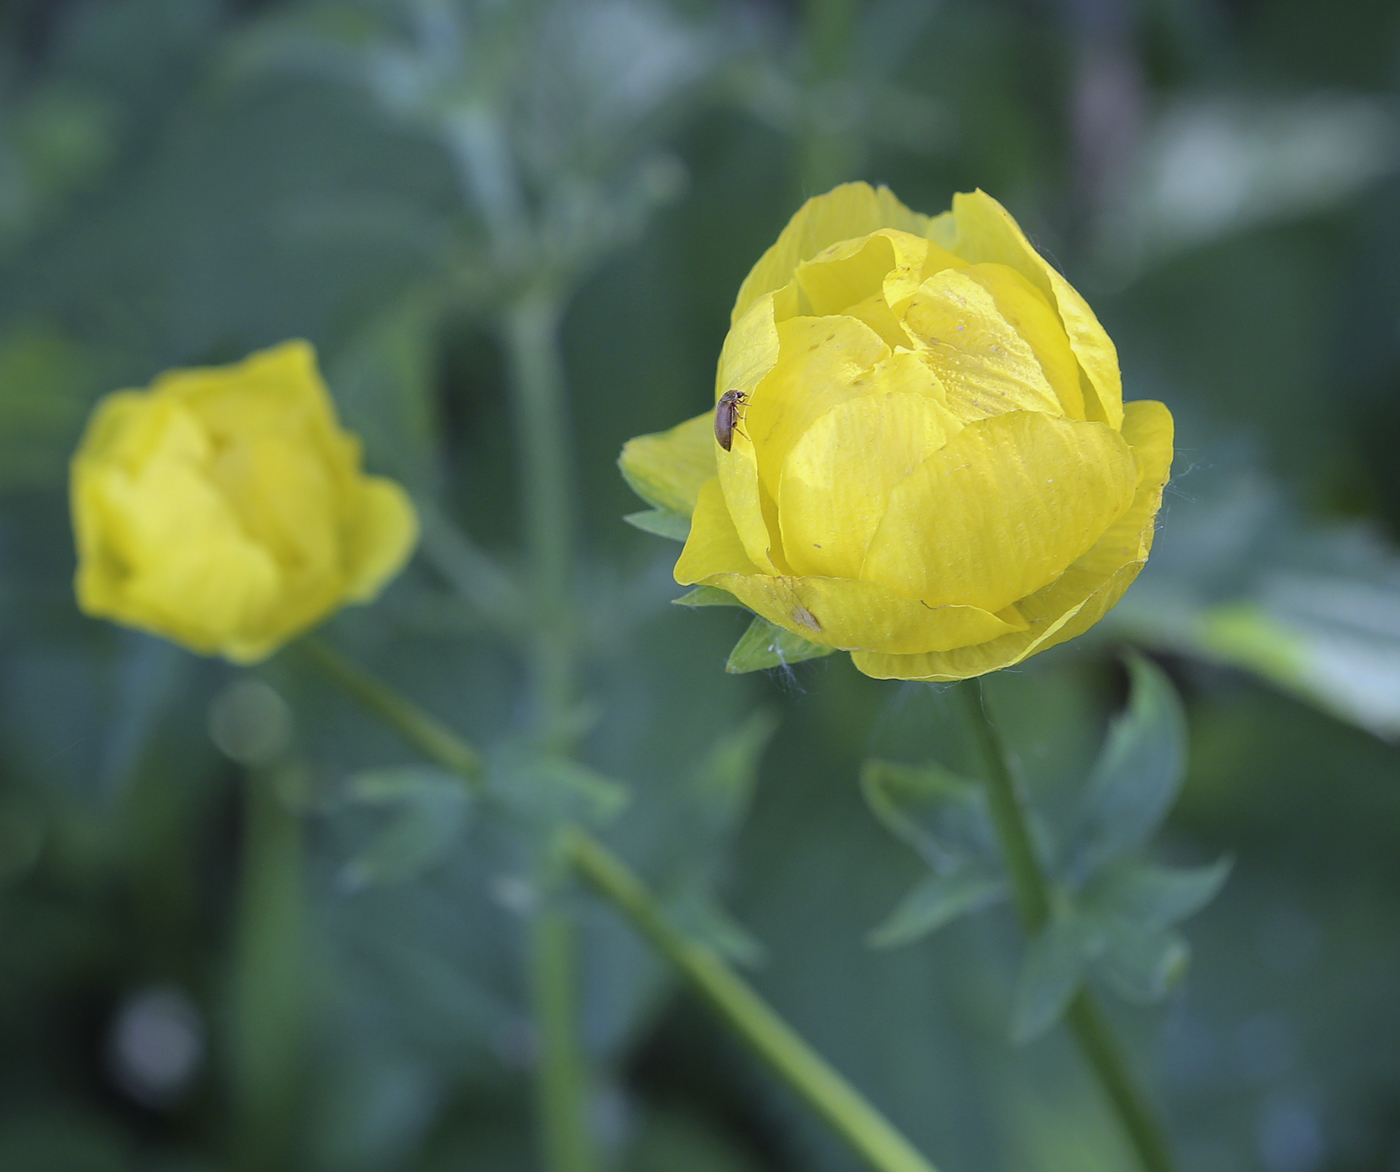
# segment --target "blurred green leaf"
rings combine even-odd
[[[495,753],[490,773],[493,792],[507,808],[531,823],[551,824],[568,819],[581,819],[594,824],[606,823],[617,817],[628,805],[631,794],[628,786],[575,760],[517,745],[503,746]]]
[[[1105,872],[1082,892],[1084,906],[1103,916],[1114,917],[1130,924],[1155,928],[1165,928],[1191,916],[1213,899],[1225,882],[1233,866],[1232,860],[1223,858],[1212,864],[1195,868],[1173,868],[1144,863],[1125,864]]]
[[[1107,937],[1101,955],[1096,958],[1093,969],[1125,1000],[1138,1004],[1153,1004],[1163,999],[1184,977],[1190,958],[1190,946],[1177,932],[1146,929],[1133,930],[1124,926]]]
[[[917,767],[878,759],[866,760],[861,773],[861,787],[871,811],[890,831],[913,847],[935,871],[946,874],[960,870],[968,860],[997,861],[1000,857],[986,805],[984,786],[933,763]]]
[[[728,959],[747,967],[755,967],[763,963],[767,952],[763,944],[728,912],[711,893],[691,884],[680,896],[667,901],[667,909],[677,926],[688,935],[713,947]]]
[[[1006,897],[1005,883],[1000,876],[972,868],[948,875],[931,874],[919,880],[895,908],[886,921],[870,933],[868,940],[872,947],[886,948],[913,942],[935,931],[963,915],[980,910]]]
[[[1128,709],[1114,720],[1099,758],[1091,774],[1070,845],[1068,867],[1073,878],[1085,878],[1109,862],[1144,844],[1167,814],[1178,793],[1186,764],[1186,725],[1184,712],[1175,690],[1165,673],[1145,658],[1134,654],[1127,659],[1132,682]]]
[[[734,828],[747,810],[750,798],[758,779],[760,761],[778,726],[779,720],[775,713],[765,708],[754,712],[741,724],[720,734],[694,774],[694,788],[711,821],[726,830]]]
[[[1071,910],[1060,910],[1028,944],[1015,996],[1011,1032],[1013,1042],[1023,1044],[1041,1035],[1061,1018],[1080,985],[1086,968],[1089,932],[1083,920]]]
[[[403,882],[414,878],[444,858],[458,840],[472,810],[473,798],[459,776],[431,766],[407,766],[356,774],[345,783],[344,800],[354,804],[386,810],[387,820],[369,845],[343,866],[338,877],[345,889],[356,890],[373,884]]]
[[[726,663],[726,672],[737,674],[780,667],[832,654],[837,649],[812,643],[757,615],[733,649]]]
[[[684,542],[689,536],[691,521],[689,516],[663,508],[657,508],[624,515],[623,520],[637,529],[672,540]]]
[[[92,388],[92,363],[77,342],[51,326],[30,323],[14,326],[0,338],[0,491],[28,488],[53,488],[64,483],[68,461],[77,440]]]

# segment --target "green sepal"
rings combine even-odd
[[[983,909],[1006,897],[1006,886],[1000,876],[981,869],[969,869],[949,875],[930,874],[924,877],[903,898],[883,924],[869,933],[868,942],[871,947],[886,948],[911,943],[928,935],[963,915]]]
[[[653,507],[689,517],[694,511],[700,488],[717,473],[712,413],[708,412],[684,422],[666,431],[636,437],[624,444],[618,463],[623,476],[635,493]]]
[[[706,585],[699,585],[677,599],[672,600],[673,604],[693,608],[717,606],[744,608],[744,604],[732,594],[717,587]]]
[[[836,648],[814,644],[757,615],[733,649],[726,664],[726,671],[737,674],[780,667],[832,654]]]
[[[689,516],[662,508],[657,508],[624,515],[623,520],[634,527],[648,533],[672,540],[683,542],[687,540],[690,531],[691,521]]]

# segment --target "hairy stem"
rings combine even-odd
[[[1001,736],[988,712],[979,678],[960,682],[955,689],[963,705],[966,725],[980,757],[990,812],[997,833],[1019,916],[1028,933],[1036,934],[1046,926],[1051,914],[1050,888],[1034,848],[1025,809]],[[1144,1168],[1152,1172],[1173,1172],[1174,1164],[1166,1137],[1152,1107],[1138,1085],[1118,1042],[1087,988],[1080,988],[1070,1006],[1065,1019],[1083,1055],[1109,1099]]]

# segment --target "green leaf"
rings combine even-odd
[[[1226,856],[1210,865],[1194,868],[1173,868],[1144,863],[1131,864],[1115,868],[1103,875],[1086,889],[1083,896],[1085,905],[1101,915],[1123,921],[1128,924],[1159,929],[1173,925],[1196,913],[1218,893],[1232,869],[1233,861]]]
[[[384,809],[388,817],[371,844],[342,867],[338,878],[344,887],[353,890],[376,884],[409,881],[446,856],[466,824],[473,800],[461,779],[448,771],[422,765],[359,773],[348,780],[343,797],[347,803]]]
[[[1061,1018],[1078,989],[1084,975],[1090,943],[1088,926],[1074,913],[1057,914],[1030,943],[1024,961],[1015,999],[1011,1035],[1013,1043],[1022,1044],[1041,1035]]]
[[[687,516],[693,513],[701,486],[716,475],[715,448],[712,413],[707,412],[666,431],[637,437],[624,444],[618,463],[625,480],[637,495],[656,508]]]
[[[697,887],[691,887],[679,898],[670,902],[669,910],[674,923],[687,935],[714,948],[724,957],[746,967],[755,967],[763,963],[767,954],[765,946],[717,902],[712,893]]]
[[[627,514],[622,518],[625,522],[643,531],[668,539],[684,542],[689,536],[691,521],[689,516],[666,509],[659,508]]]
[[[618,816],[630,801],[631,794],[627,786],[579,762],[552,754],[541,753],[529,746],[513,743],[500,747],[492,756],[489,776],[492,790],[503,806],[532,826],[551,825],[564,820],[581,820],[595,825],[609,822]]]
[[[1169,931],[1118,932],[1111,937],[1103,954],[1095,963],[1095,969],[1123,999],[1139,1004],[1151,1004],[1161,1000],[1181,981],[1189,965],[1191,947],[1177,932]]]
[[[742,724],[717,736],[709,752],[694,773],[694,790],[701,800],[707,817],[717,828],[730,829],[742,818],[757,780],[761,757],[778,726],[778,717],[769,709],[761,709],[751,714]]]
[[[546,756],[536,759],[532,770],[539,783],[556,791],[567,799],[579,799],[585,804],[592,819],[599,822],[610,821],[622,812],[630,800],[630,792],[627,786],[575,761],[563,757]]]
[[[1070,850],[1069,869],[1074,878],[1085,879],[1113,860],[1144,844],[1163,820],[1177,796],[1186,763],[1186,721],[1181,703],[1168,677],[1149,660],[1135,654],[1127,659],[1133,685],[1127,710],[1113,722],[1103,750],[1090,777]]]
[[[727,591],[708,585],[702,585],[694,588],[684,595],[672,601],[674,605],[678,605],[696,608],[700,607],[723,606],[743,608],[744,604]]]
[[[999,861],[994,829],[987,812],[983,785],[934,764],[914,766],[877,759],[868,759],[861,771],[861,789],[873,813],[890,831],[913,847],[935,871],[946,874],[959,870],[968,860]]]
[[[969,869],[949,875],[932,874],[924,877],[908,892],[884,923],[869,934],[868,941],[872,947],[885,948],[911,943],[935,931],[965,914],[980,910],[1004,898],[1006,894],[1005,884],[1000,877],[981,870]]]
[[[735,674],[784,666],[832,654],[836,648],[814,644],[757,615],[732,651],[726,664],[726,671]]]

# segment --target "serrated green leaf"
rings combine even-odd
[[[627,514],[622,518],[625,522],[643,531],[665,538],[683,542],[688,538],[691,525],[690,517],[667,509],[658,508]]]
[[[1226,856],[1214,863],[1196,868],[1174,868],[1145,863],[1127,864],[1105,873],[1084,891],[1084,903],[1098,913],[1130,924],[1160,929],[1173,925],[1196,913],[1218,893],[1232,869],[1233,861]]]
[[[1151,1004],[1161,1000],[1181,981],[1189,965],[1191,947],[1177,932],[1167,931],[1118,932],[1108,938],[1104,952],[1095,962],[1095,969],[1123,999],[1139,1004]]]
[[[1005,897],[1006,889],[1001,878],[982,870],[970,869],[949,875],[932,874],[924,877],[908,892],[884,923],[870,933],[868,941],[872,947],[885,948],[911,943],[935,931],[963,915],[985,908]]]
[[[401,882],[414,878],[446,855],[466,824],[473,798],[459,777],[442,769],[413,766],[359,773],[348,780],[343,796],[346,803],[384,808],[390,813],[372,843],[342,867],[339,877],[341,884],[351,890],[381,883]]]
[[[994,830],[987,812],[984,787],[935,763],[915,766],[869,758],[861,769],[861,788],[873,813],[890,831],[913,847],[935,871],[945,874],[960,870],[967,860],[997,861],[999,857]]]
[[[835,648],[811,643],[757,615],[732,651],[726,664],[726,671],[737,674],[780,667],[832,654]]]
[[[1074,913],[1056,915],[1029,944],[1021,972],[1014,1004],[1011,1036],[1013,1043],[1022,1044],[1041,1035],[1060,1019],[1080,986],[1087,964],[1090,936],[1087,925]]]
[[[1127,710],[1115,720],[1089,780],[1070,850],[1069,870],[1073,878],[1085,879],[1107,864],[1146,842],[1162,821],[1177,797],[1186,762],[1186,720],[1180,700],[1166,674],[1144,657],[1133,655],[1127,659],[1133,685]]]
[[[493,754],[489,774],[491,788],[504,807],[529,823],[551,825],[566,820],[579,820],[593,824],[603,824],[617,817],[630,801],[631,793],[627,786],[579,762],[552,754],[544,754],[518,743],[501,747]]]
[[[693,513],[701,486],[716,475],[713,415],[708,412],[684,422],[666,431],[635,437],[624,445],[617,463],[625,479],[636,494],[655,508],[689,516]]]
[[[714,586],[702,585],[694,588],[684,595],[672,601],[674,605],[693,607],[725,606],[743,608],[744,604],[728,592]]]
[[[743,816],[757,780],[760,760],[779,723],[777,716],[767,708],[752,713],[742,724],[719,735],[694,774],[694,792],[699,796],[708,820],[717,828],[729,829]]]

